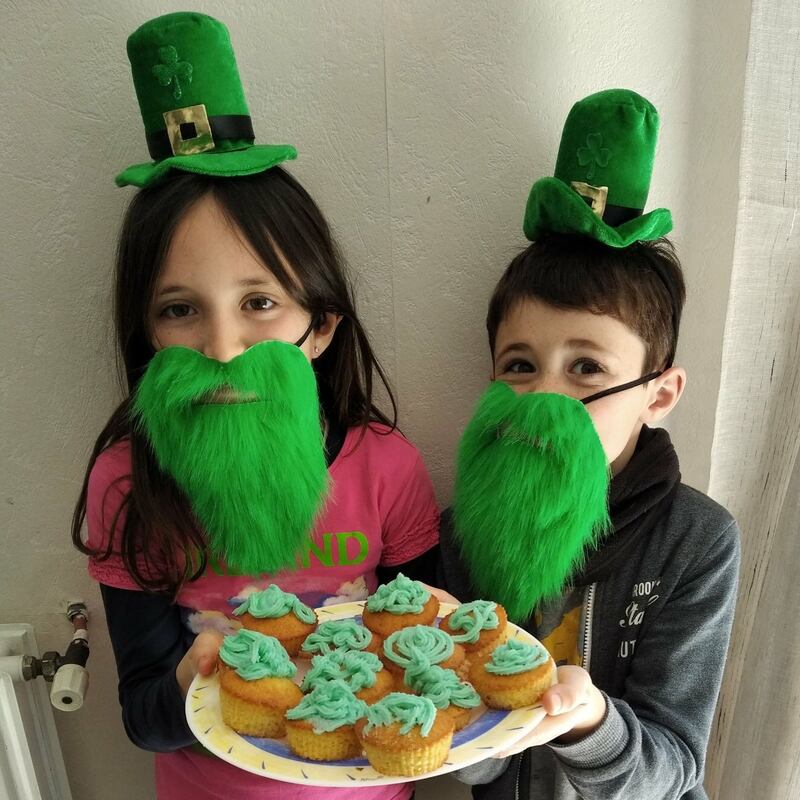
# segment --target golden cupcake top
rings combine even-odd
[[[448,625],[452,631],[451,635],[455,642],[473,644],[478,641],[481,631],[486,630],[494,630],[498,628],[500,622],[497,612],[497,604],[491,601],[477,600],[461,605],[448,616]]]
[[[401,572],[396,577],[388,583],[379,586],[374,594],[367,599],[366,608],[372,612],[379,612],[383,611],[394,614],[420,614],[431,595],[421,582],[405,577]]]
[[[391,634],[384,642],[384,653],[388,659],[404,669],[422,670],[440,662],[445,661],[453,655],[455,649],[455,645],[451,636],[441,629],[424,625],[414,625],[399,630]]]
[[[484,668],[488,672],[499,675],[510,675],[517,674],[532,670],[546,663],[550,657],[548,652],[541,645],[528,643],[515,639],[511,639],[499,646],[492,653],[491,659],[486,663]]]
[[[368,734],[374,727],[389,726],[395,723],[400,723],[399,731],[400,735],[408,735],[414,728],[419,728],[420,735],[424,737],[429,734],[436,718],[436,709],[433,703],[429,698],[397,692],[392,692],[372,705],[367,707],[366,717],[367,723],[363,731]]]
[[[463,708],[476,708],[480,703],[480,697],[472,685],[460,679],[452,669],[445,669],[437,665],[433,665],[426,669],[418,672],[411,670],[406,672],[404,680],[407,686],[421,695],[430,699],[436,708],[441,710],[453,705]]]
[[[244,602],[233,611],[234,615],[239,616],[248,613],[255,618],[278,618],[292,613],[302,622],[312,625],[316,620],[316,614],[310,607],[301,602],[296,595],[282,591],[276,584],[272,584],[264,590],[253,593],[246,598]]]
[[[375,654],[368,652],[337,650],[327,654],[313,657],[312,666],[305,676],[300,688],[305,692],[312,689],[321,683],[338,680],[342,680],[354,693],[366,688],[370,688],[376,684],[376,673],[383,668],[383,664]]]
[[[342,679],[335,679],[318,684],[311,693],[303,697],[299,704],[286,712],[286,719],[291,720],[308,720],[316,733],[330,732],[346,725],[352,725],[366,714],[368,707],[363,701],[355,697],[352,691]]]
[[[372,640],[372,632],[352,619],[330,620],[321,623],[314,632],[310,634],[303,643],[302,648],[303,652],[323,654],[341,649],[348,650],[363,650],[368,647]]]
[[[248,681],[269,677],[292,678],[296,673],[296,665],[292,662],[283,646],[273,637],[245,629],[240,629],[237,633],[225,637],[219,651],[219,657],[226,664],[235,670],[239,676]]]

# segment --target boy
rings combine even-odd
[[[670,213],[662,208],[643,216],[659,120],[654,106],[633,92],[611,89],[576,103],[565,124],[555,175],[535,183],[526,208],[525,234],[534,243],[512,261],[492,295],[487,321],[494,377],[459,445],[454,508],[443,516],[439,584],[464,601],[481,597],[503,603],[511,619],[527,628],[548,648],[558,665],[558,681],[541,700],[548,715],[536,730],[496,757],[459,772],[457,778],[472,785],[474,798],[637,798],[706,798],[702,783],[705,754],[732,624],[739,562],[738,528],[728,513],[705,495],[681,484],[677,457],[664,429],[649,427],[664,420],[680,399],[687,376],[673,361],[685,291],[679,263],[664,235],[671,229]]]

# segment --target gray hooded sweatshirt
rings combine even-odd
[[[728,512],[705,495],[678,482],[679,474],[672,489],[655,505],[644,500],[651,518],[649,524],[629,525],[624,536],[616,524],[613,481],[611,510],[616,529],[562,599],[561,610],[568,611],[567,597],[577,598],[581,606],[578,649],[582,664],[607,699],[607,713],[597,729],[575,743],[542,745],[506,759],[488,759],[453,775],[473,787],[473,798],[536,800],[697,800],[708,797],[702,785],[707,744],[723,672],[735,605],[740,551],[738,527]],[[478,598],[454,537],[450,511],[443,514],[438,583],[464,602]],[[664,443],[665,432],[644,431],[649,444]],[[525,627],[541,639],[542,635],[533,620]],[[621,494],[636,495],[635,487]]]

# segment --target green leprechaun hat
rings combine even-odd
[[[118,185],[148,186],[160,179],[171,169],[227,177],[257,173],[297,156],[292,145],[255,145],[252,125],[227,28],[217,20],[200,13],[180,12],[165,15],[146,22],[128,38],[127,50],[152,162],[130,166],[115,178]]]
[[[641,240],[653,240],[665,235],[673,228],[670,211],[662,208],[643,214],[650,185],[659,123],[658,112],[648,100],[630,90],[612,89],[590,95],[573,106],[566,120],[559,149],[554,177],[543,178],[534,183],[527,202],[523,226],[526,237],[533,242],[548,233],[566,233],[589,236],[609,246],[620,248]]]

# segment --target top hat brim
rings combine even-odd
[[[552,233],[583,235],[597,240],[611,247],[624,248],[637,241],[655,240],[669,233],[672,228],[672,218],[669,210],[660,208],[634,218],[615,227],[610,226],[601,219],[575,190],[559,179],[552,177],[539,179],[532,187],[526,207],[523,228],[525,236],[532,242]]]
[[[240,149],[230,150],[216,150],[190,155],[171,156],[160,161],[131,165],[114,179],[118,186],[132,185],[141,188],[151,185],[162,179],[171,169],[221,177],[232,177],[256,174],[283,162],[297,158],[297,150],[291,145],[251,145]]]

